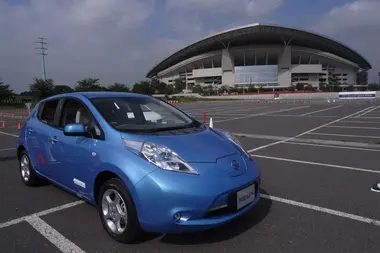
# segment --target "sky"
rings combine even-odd
[[[140,80],[144,80],[147,73],[151,68],[172,53],[204,37],[236,26],[254,23],[266,23],[305,29],[331,37],[351,47],[369,60],[373,68],[369,76],[369,82],[378,81],[377,73],[380,69],[380,0],[0,0],[0,78],[16,92],[27,90],[34,77],[42,77],[41,56],[37,54],[37,37],[45,37],[47,41],[46,69],[48,78],[52,78],[57,85],[68,85],[73,87],[78,80],[89,77],[99,78],[101,83],[108,84],[119,82],[131,85]]]

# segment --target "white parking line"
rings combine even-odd
[[[15,219],[2,223],[0,223],[0,229],[3,228],[20,223],[27,220],[29,218],[37,216],[42,216],[56,212],[69,208],[85,203],[86,202],[79,200],[81,201],[77,201],[73,202],[49,209],[36,213],[29,215],[25,216]]]
[[[8,133],[0,131],[0,135],[1,134],[14,137],[20,137],[18,135],[10,133]]]
[[[5,151],[14,150],[17,148],[3,148],[5,149],[0,149],[0,152]]]
[[[361,216],[348,213],[335,210],[322,207],[291,200],[268,195],[264,194],[259,194],[261,195],[261,197],[275,201],[287,204],[298,207],[309,209],[320,212],[345,218],[357,221],[364,223],[371,224],[376,226],[380,226],[380,221],[378,220],[373,219]]]
[[[336,125],[338,126],[326,126],[326,128],[336,128],[351,129],[360,129],[379,130],[380,128],[376,127],[366,127],[350,126],[342,126]]]
[[[358,118],[369,113],[370,112],[371,112],[379,108],[380,106],[376,106],[378,107],[375,107],[371,109],[356,116],[353,118]]]
[[[323,147],[333,148],[342,149],[356,150],[365,151],[376,152],[380,152],[380,149],[376,149],[362,148],[356,147],[338,146],[331,145],[319,144],[309,143],[291,142],[285,142],[281,144],[285,144],[302,145],[308,146]]]
[[[380,121],[362,121],[364,120],[360,121],[353,121],[347,120],[349,121],[340,121],[343,123],[352,123],[367,124],[365,123],[372,124],[380,124]]]
[[[338,106],[337,106],[329,108],[319,110],[307,113],[301,115],[299,116],[304,116],[311,115],[317,113],[326,111],[341,107],[344,105],[340,105]]]
[[[307,131],[292,137],[272,143],[255,148],[247,151],[248,153],[253,152],[269,147],[285,142],[290,141],[294,139],[298,138],[302,136],[310,133],[317,130],[329,125],[336,123],[345,119],[353,116],[364,111],[368,110],[368,108],[366,108],[364,109],[359,111],[344,117],[338,119],[325,124],[319,126],[315,128],[311,129]]]
[[[329,167],[343,169],[349,170],[356,171],[371,173],[380,174],[380,170],[373,170],[369,169],[357,168],[354,167],[337,165],[329,164],[314,162],[306,161],[291,159],[276,157],[267,156],[261,155],[251,155],[255,158],[260,158],[272,160],[285,161],[283,162],[297,163],[304,164],[313,165],[325,167]]]
[[[56,230],[47,223],[37,216],[29,217],[29,218],[25,220],[36,230],[60,250],[64,253],[86,253],[82,249],[69,240]]]
[[[333,136],[346,137],[350,137],[367,138],[380,138],[380,136],[369,136],[357,135],[353,135],[337,134],[321,133],[316,132],[314,133],[309,133],[307,134],[314,135],[318,135]]]
[[[270,111],[261,113],[253,114],[242,117],[238,117],[229,119],[214,121],[214,123],[217,123],[230,121],[243,119],[248,118],[259,116],[262,116],[268,114],[274,113],[278,113],[287,111],[291,111],[300,109],[309,107],[311,106],[299,106],[301,107],[296,107],[288,109],[284,109],[275,111]]]

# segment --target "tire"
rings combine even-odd
[[[139,223],[136,208],[131,196],[127,190],[124,184],[119,178],[113,178],[108,180],[102,185],[100,189],[97,204],[98,202],[98,210],[101,221],[104,228],[111,237],[115,240],[122,243],[131,243],[137,240],[141,234],[142,231]],[[107,212],[112,215],[122,217],[120,224],[122,224],[122,231],[115,231],[114,222],[111,223],[107,222],[105,215]],[[104,201],[104,196],[109,196],[110,192],[112,197],[117,195],[124,202],[124,206],[121,205],[114,207],[115,202],[112,202],[113,210],[108,206],[109,202]],[[120,215],[119,208],[125,211],[125,216]]]
[[[41,184],[42,180],[38,175],[34,169],[28,154],[26,150],[22,150],[20,154],[19,161],[19,167],[20,175],[22,182],[26,185],[31,187],[33,186],[37,186]]]

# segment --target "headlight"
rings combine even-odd
[[[222,134],[235,144],[241,151],[246,158],[250,160],[253,160],[251,155],[244,149],[241,143],[238,138],[229,132],[224,130],[219,130]]]
[[[124,139],[123,138],[123,142],[125,146],[133,151],[137,152],[145,158],[145,159],[161,169],[166,170],[194,174],[200,174],[188,164],[177,154],[165,146],[149,142],[131,141]]]

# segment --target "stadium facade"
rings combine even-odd
[[[253,24],[217,33],[198,41],[174,53],[152,68],[147,74],[147,78],[155,78],[167,84],[173,84],[177,78],[183,78],[189,88],[195,85],[206,86],[253,86],[274,89],[283,89],[299,83],[309,84],[317,88],[321,83],[345,86],[350,85],[362,85],[367,84],[367,71],[372,68],[369,62],[362,56],[352,49],[330,38],[309,32],[297,29],[271,25]]]

